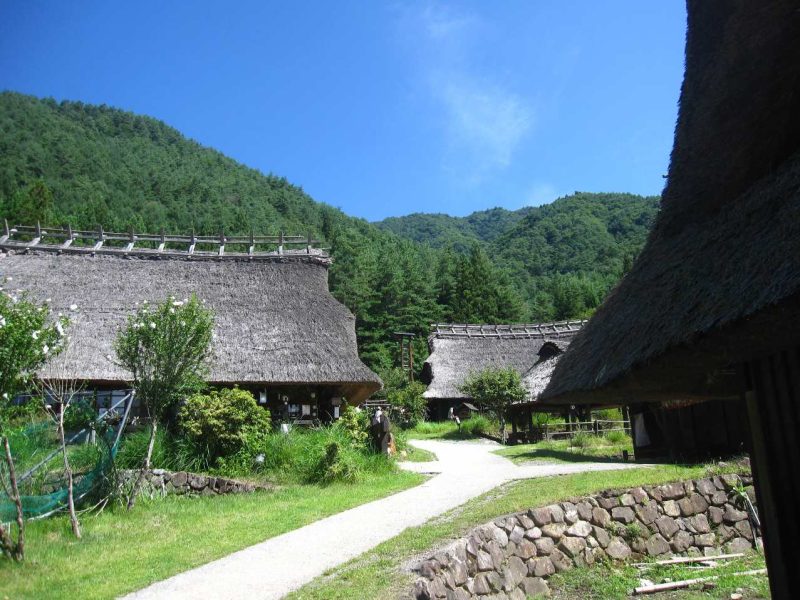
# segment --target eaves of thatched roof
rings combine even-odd
[[[114,361],[113,341],[129,315],[141,301],[161,302],[171,295],[182,299],[194,293],[215,312],[215,324],[210,382],[220,384],[298,384],[338,386],[352,400],[360,400],[381,387],[380,379],[360,361],[357,352],[354,315],[328,292],[327,263],[314,257],[287,254],[257,260],[190,257],[156,259],[121,255],[57,254],[52,252],[30,251],[22,253],[0,252],[0,277],[11,277],[7,288],[26,291],[41,301],[49,298],[53,313],[67,313],[73,321],[69,328],[70,343],[67,350],[43,376],[67,376],[72,379],[111,384],[128,380],[131,376]]]
[[[730,365],[800,342],[800,69],[800,23],[796,2],[715,2],[689,1],[685,76],[668,180],[655,228],[633,268],[611,294],[559,361],[543,397],[561,403],[657,400],[736,396],[740,384]]]
[[[424,370],[430,381],[424,397],[430,399],[460,399],[467,400],[472,398],[460,390],[470,374],[477,373],[488,368],[514,368],[522,377],[539,359],[539,353],[544,344],[567,343],[583,324],[580,320],[553,324],[517,325],[434,325],[434,331],[428,341],[431,352],[425,364]]]

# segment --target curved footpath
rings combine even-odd
[[[643,466],[630,463],[580,463],[519,466],[493,453],[500,445],[485,440],[468,441],[413,440],[411,444],[436,454],[438,461],[423,463],[400,463],[407,470],[437,475],[421,485],[331,516],[270,539],[207,564],[164,580],[125,597],[129,600],[174,599],[277,599],[322,575],[325,571],[354,558],[411,527],[416,526],[508,481],[588,471],[611,470]]]

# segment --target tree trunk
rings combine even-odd
[[[506,443],[505,426],[506,425],[505,421],[505,417],[504,413],[501,412],[499,416],[500,426],[500,431],[501,443],[504,444]]]
[[[21,498],[18,489],[15,469],[8,438],[4,436],[3,441],[5,453],[5,458],[8,470],[11,489],[11,498],[15,504],[17,515],[17,525],[18,529],[16,542],[11,541],[10,536],[8,541],[9,545],[7,551],[11,558],[17,561],[22,561],[24,557],[25,527]]]
[[[60,404],[58,428],[58,432],[62,453],[65,473],[67,477],[68,491],[68,507],[73,534],[80,540],[81,534],[80,526],[75,509],[73,486],[73,475],[69,461],[67,452],[64,427],[64,416],[65,406],[63,402]]]
[[[157,428],[157,421],[153,418],[151,428],[151,433],[145,458],[143,467],[140,471],[133,488],[130,493],[127,504],[127,510],[131,510],[135,504],[136,498],[142,486],[146,472],[149,468],[155,440]]]

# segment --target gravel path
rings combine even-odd
[[[331,516],[152,585],[125,597],[130,600],[171,599],[277,599],[309,582],[329,569],[358,556],[409,527],[417,526],[490,490],[507,481],[579,472],[609,470],[643,466],[629,463],[580,463],[531,465],[519,466],[493,453],[500,445],[487,441],[467,441],[415,440],[411,444],[436,454],[437,462],[401,464],[406,470],[438,474],[421,485]]]

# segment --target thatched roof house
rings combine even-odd
[[[422,379],[429,385],[423,396],[429,400],[429,414],[434,418],[444,418],[450,408],[462,401],[473,399],[460,389],[470,374],[479,372],[487,368],[513,368],[523,376],[539,359],[542,348],[562,346],[567,343],[584,324],[581,320],[545,324],[481,325],[437,324],[432,326],[432,332],[428,339],[430,354],[424,365]]]
[[[73,322],[69,330],[71,341],[67,351],[59,357],[59,372],[100,387],[118,387],[128,380],[130,375],[114,362],[113,340],[127,318],[141,302],[161,303],[169,295],[182,299],[194,293],[215,312],[215,325],[210,383],[221,385],[239,385],[267,395],[266,402],[274,410],[276,402],[287,398],[291,404],[310,405],[337,397],[359,402],[381,387],[380,379],[358,359],[353,315],[328,292],[328,255],[317,250],[236,253],[215,251],[207,253],[166,250],[160,258],[153,249],[131,250],[74,247],[14,240],[12,236],[0,242],[0,277],[12,278],[7,287],[28,291],[41,301],[49,298],[53,312],[68,314]],[[304,410],[310,418],[317,409]],[[53,375],[45,369],[41,376]]]
[[[800,491],[800,437],[796,436],[800,422],[800,131],[800,15],[796,1],[746,2],[689,0],[686,69],[680,102],[680,113],[661,212],[647,244],[632,269],[574,341],[557,366],[544,397],[558,403],[670,400],[686,404],[713,399],[733,407],[744,396],[750,419],[757,486],[774,598],[800,598],[800,572],[781,559],[792,554],[800,532],[795,503]],[[702,437],[716,422],[691,420]]]

